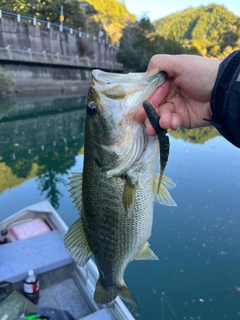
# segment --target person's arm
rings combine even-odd
[[[215,126],[218,131],[229,141],[236,146],[240,148],[240,50],[235,51],[222,61],[220,65],[216,81],[211,96],[210,105],[212,113],[212,118],[208,120],[211,124]]]
[[[221,134],[228,140],[236,146],[240,148],[240,50],[232,53],[222,61],[202,57],[194,55],[169,55],[161,54],[153,56],[150,60],[148,67],[146,77],[150,76],[158,72],[163,71],[167,72],[167,78],[163,85],[157,88],[153,94],[148,100],[155,108],[160,118],[159,124],[164,130],[169,128],[176,130],[179,126],[187,129],[206,126],[210,124],[214,125]],[[154,135],[155,131],[150,124],[142,107],[135,117],[139,121],[145,122],[146,130],[149,135]]]

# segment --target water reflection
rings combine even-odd
[[[66,174],[68,170],[75,164],[75,157],[80,153],[83,146],[83,136],[85,109],[85,97],[71,97],[60,100],[57,98],[47,100],[45,96],[42,101],[29,100],[27,104],[29,108],[28,112],[19,102],[14,105],[13,101],[6,103],[11,107],[7,113],[5,107],[0,122],[0,147],[1,183],[0,191],[3,192],[7,188],[13,187],[19,184],[19,179],[26,180],[37,175],[38,187],[41,193],[45,193],[47,197],[54,207],[58,209],[61,194],[57,187],[57,183],[65,183],[61,175]],[[10,168],[10,172],[6,170],[6,167]],[[12,182],[8,186],[8,181]]]
[[[169,131],[171,147],[170,155],[165,174],[174,180],[177,186],[170,192],[178,206],[173,208],[155,203],[152,235],[149,240],[152,249],[159,258],[159,262],[143,261],[130,263],[125,274],[125,279],[139,303],[139,308],[131,310],[138,319],[175,319],[168,302],[179,319],[231,319],[237,319],[240,311],[239,304],[239,290],[240,285],[239,270],[240,266],[239,231],[240,220],[239,209],[240,165],[240,149],[234,147],[220,136],[216,137],[217,133],[211,126],[201,129]],[[26,206],[48,198],[57,209],[63,220],[70,226],[77,218],[78,214],[69,196],[67,179],[72,171],[81,171],[82,166],[83,136],[86,97],[45,97],[27,98],[5,102],[4,109],[0,100],[0,220]]]
[[[67,173],[70,168],[74,166],[76,155],[82,152],[83,146],[83,139],[86,95],[80,95],[78,96],[58,96],[20,97],[16,99],[1,100],[0,120],[0,193],[9,188],[12,188],[33,177],[37,177],[37,187],[41,195],[45,195],[56,209],[59,207],[59,200],[62,195],[59,189],[59,184],[67,184],[62,176]],[[214,137],[219,133],[212,127],[208,127],[200,129],[171,131],[171,136],[196,143],[202,143]]]
[[[218,131],[212,126],[207,126],[209,127],[197,128],[189,130],[183,129],[185,128],[180,128],[176,131],[171,130],[170,133],[170,135],[178,139],[180,139],[194,143],[202,144],[211,139],[219,135]]]

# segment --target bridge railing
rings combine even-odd
[[[47,27],[48,29],[53,28],[58,30],[61,32],[65,31],[71,34],[74,34],[80,37],[85,37],[100,42],[105,43],[105,40],[103,40],[97,37],[72,28],[66,27],[60,24],[53,23],[49,21],[43,20],[33,17],[31,17],[14,13],[10,12],[4,11],[0,9],[0,19],[4,16],[12,18],[17,19],[18,22],[25,21],[33,23],[33,25],[42,25]],[[111,44],[108,44],[109,47],[118,50],[118,47]]]

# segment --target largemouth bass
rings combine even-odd
[[[161,73],[145,79],[141,73],[117,74],[103,72],[99,70],[92,70],[93,81],[89,91],[86,112],[84,157],[83,173],[74,173],[70,179],[70,191],[79,212],[80,217],[69,229],[65,237],[65,245],[73,258],[80,266],[84,266],[93,254],[99,273],[99,278],[97,282],[94,297],[96,302],[102,304],[109,303],[119,296],[132,304],[138,304],[126,285],[123,278],[125,269],[131,260],[158,260],[157,256],[152,252],[147,242],[151,234],[153,217],[153,207],[154,193],[158,202],[167,205],[176,205],[167,189],[170,189],[176,185],[169,179],[163,176],[160,188],[157,193],[159,177],[157,173],[159,158],[159,145],[157,137],[151,137],[147,135],[143,124],[138,122],[134,118],[135,114],[141,107],[144,100],[148,99],[155,89],[165,81],[165,73]]]

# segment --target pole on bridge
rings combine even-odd
[[[64,19],[63,10],[63,5],[61,5],[60,10],[60,28],[59,29],[62,33],[63,29],[63,23]]]

